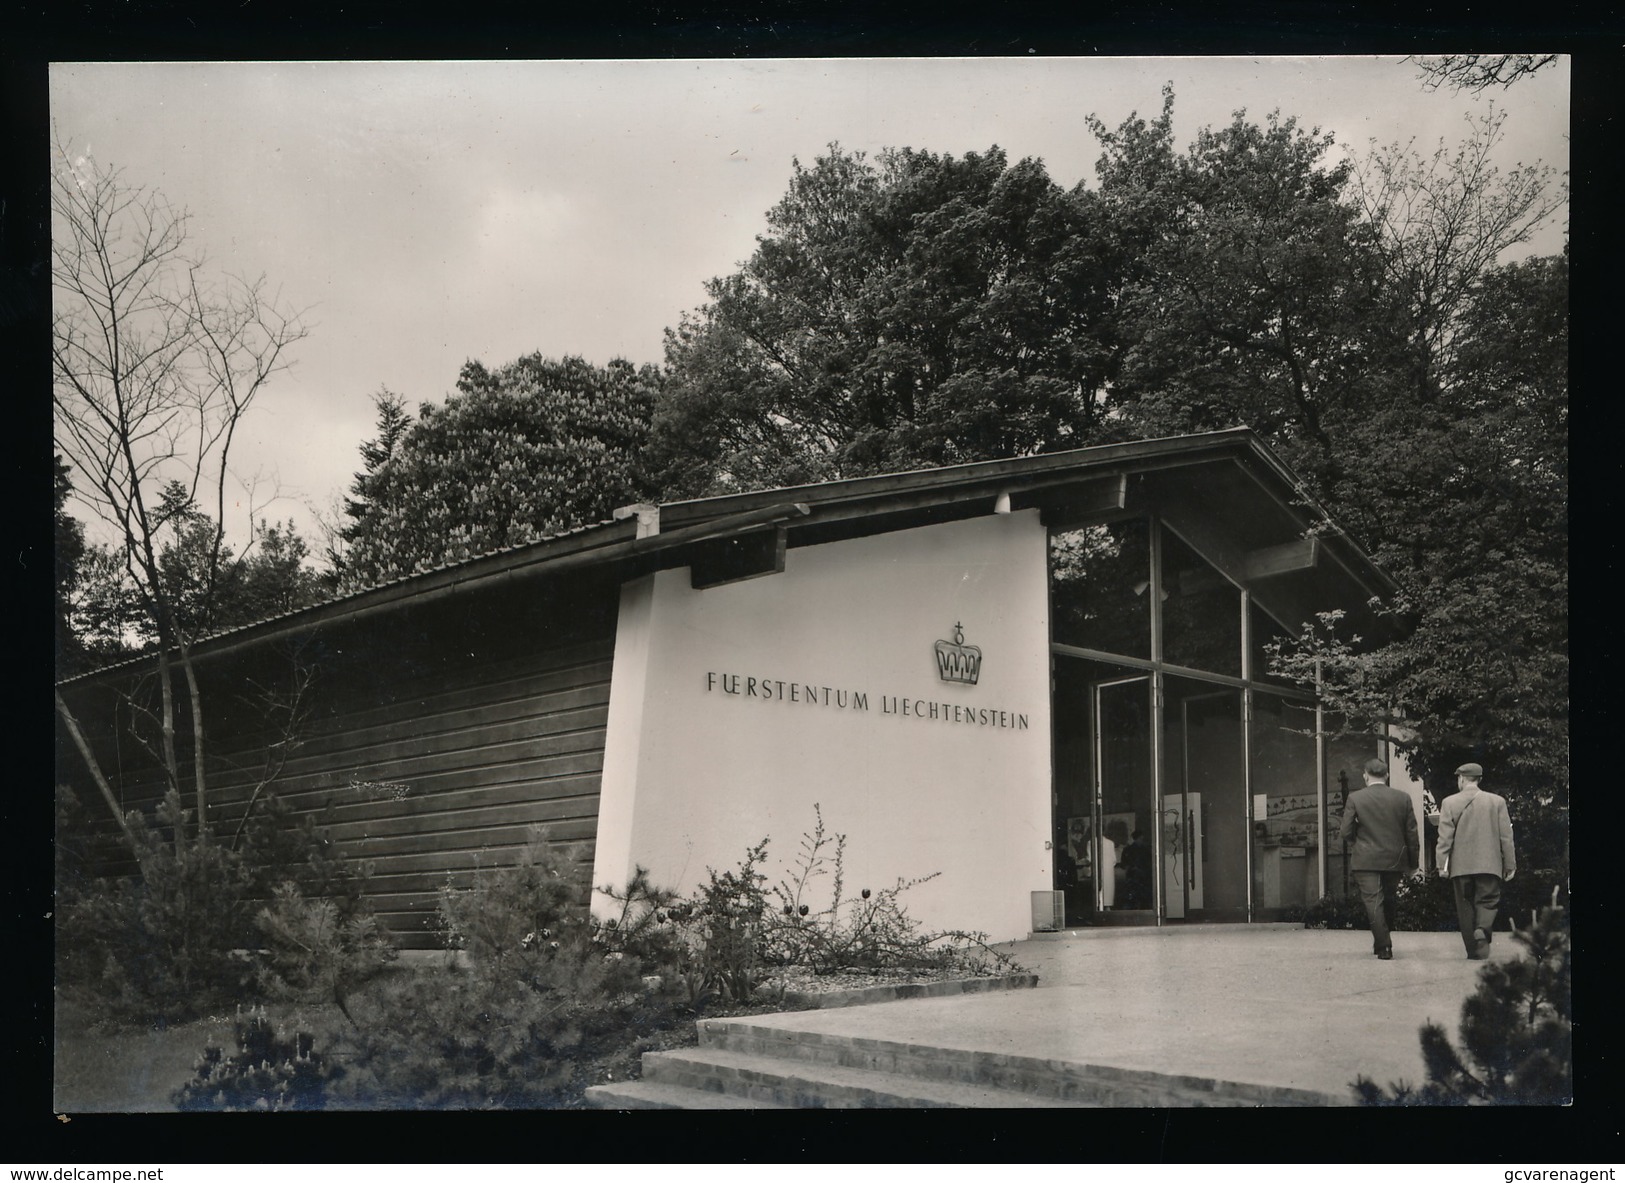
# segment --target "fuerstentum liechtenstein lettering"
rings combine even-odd
[[[706,692],[770,702],[866,712],[885,716],[943,722],[955,725],[1018,730],[1028,730],[1031,722],[1027,713],[987,707],[970,706],[905,695],[874,695],[866,691],[814,683],[713,671],[707,671],[705,677]]]

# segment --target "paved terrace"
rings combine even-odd
[[[910,1000],[763,1017],[758,1021],[778,1028],[1079,1063],[1318,1093],[1331,1104],[1352,1104],[1349,1084],[1361,1073],[1385,1085],[1400,1078],[1419,1085],[1425,1076],[1417,1034],[1424,1021],[1438,1021],[1456,1037],[1462,1000],[1474,990],[1481,963],[1467,960],[1459,936],[1447,933],[1394,933],[1395,960],[1379,962],[1364,931],[1318,931],[1290,925],[1218,925],[1148,929],[1074,930],[1000,946],[1039,977],[1038,989]],[[1506,933],[1498,933],[1491,957],[1512,958],[1523,952]]]

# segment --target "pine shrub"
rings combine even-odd
[[[268,792],[254,802],[231,844],[241,855],[249,880],[249,895],[261,904],[269,904],[282,884],[293,882],[302,897],[332,902],[343,922],[358,918],[370,912],[365,893],[372,870],[371,862],[346,858],[322,828],[334,808],[331,800],[319,814],[310,812],[297,814],[281,796]]]
[[[296,822],[274,796],[258,801],[238,834],[198,836],[192,815],[172,789],[155,812],[156,827],[138,812],[129,817],[140,875],[117,880],[87,876],[71,840],[59,842],[57,978],[66,989],[86,994],[106,1021],[142,1025],[186,1020],[248,998],[331,997],[342,1005],[346,993],[394,955],[362,892],[369,868],[348,862],[307,816]]]
[[[227,1057],[219,1047],[207,1048],[196,1063],[194,1078],[175,1092],[172,1099],[179,1110],[258,1111],[316,1110],[326,1108],[327,1087],[344,1073],[314,1048],[314,1038],[307,1032],[298,1032],[292,1037],[279,1037],[263,1008],[250,1011],[246,1017],[239,1011],[235,1026],[235,1052]]]
[[[899,901],[910,882],[844,899],[840,888],[842,837],[826,838],[820,813],[790,880],[768,889],[766,839],[748,849],[736,868],[707,872],[707,879],[689,899],[653,884],[642,867],[624,888],[597,890],[620,905],[615,915],[599,922],[588,914],[589,892],[569,855],[535,831],[513,866],[492,870],[467,889],[443,888],[438,914],[452,957],[440,966],[382,978],[355,1006],[355,1023],[335,1036],[350,1073],[337,1087],[334,1104],[364,1108],[492,1109],[553,1107],[578,1103],[596,1063],[628,1063],[632,1048],[654,1045],[708,1004],[759,1005],[774,968],[794,963],[822,969],[958,969],[972,973],[1011,968],[1008,959],[990,950],[979,933],[922,933]],[[829,903],[814,913],[808,884],[828,873],[835,883]]]
[[[1361,1075],[1351,1087],[1363,1105],[1567,1104],[1573,1097],[1570,937],[1567,910],[1556,905],[1541,909],[1528,926],[1514,926],[1513,938],[1525,951],[1525,955],[1507,962],[1491,961],[1480,969],[1477,989],[1463,1004],[1460,1023],[1461,1051],[1454,1047],[1442,1025],[1427,1023],[1419,1032],[1427,1079],[1419,1089],[1399,1080],[1385,1089]]]
[[[373,978],[398,955],[370,908],[356,907],[346,919],[334,900],[305,898],[293,882],[285,882],[274,891],[272,901],[257,914],[256,921],[266,942],[257,970],[259,984],[269,997],[285,1000],[334,1002],[347,1017],[350,1013],[347,1001],[350,993]]]
[[[137,813],[130,817],[141,873],[137,879],[91,881],[63,901],[58,922],[58,973],[64,987],[90,992],[107,1020],[142,1024],[185,1020],[241,997],[252,977],[252,965],[239,951],[251,943],[252,922],[247,900],[248,880],[240,859],[217,842],[186,837],[192,818],[172,789],[157,809],[158,830]]]
[[[356,1010],[356,1026],[340,1037],[352,1073],[343,1086],[343,1103],[368,1108],[492,1109],[553,1107],[580,1095],[593,1058],[632,1038],[682,1021],[669,1000],[645,991],[638,941],[619,939],[617,926],[596,924],[587,913],[587,885],[572,868],[572,860],[537,832],[512,866],[491,872],[469,889],[443,889],[438,907],[442,928],[457,957],[443,965],[382,980]],[[652,897],[667,903],[671,893],[654,893]]]

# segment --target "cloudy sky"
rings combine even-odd
[[[664,329],[704,300],[703,283],[744,261],[798,159],[809,162],[832,141],[871,153],[892,145],[956,154],[999,145],[1012,157],[1039,156],[1061,186],[1089,180],[1099,149],[1083,121],[1092,112],[1113,127],[1131,113],[1156,114],[1164,82],[1175,84],[1175,138],[1182,147],[1199,127],[1278,109],[1354,148],[1413,139],[1427,149],[1465,135],[1465,117],[1494,103],[1509,112],[1500,165],[1537,161],[1568,169],[1569,74],[1566,61],[1491,97],[1424,91],[1410,63],[1370,57],[1056,59],[951,59],[53,64],[50,74],[51,117],[61,141],[190,210],[192,239],[221,271],[265,276],[289,305],[308,309],[311,331],[253,413],[236,454],[238,471],[278,481],[285,497],[268,511],[312,531],[313,513],[328,509],[359,465],[357,446],[373,429],[372,393],[384,385],[416,404],[445,398],[466,358],[497,366],[529,352],[658,363]],[[1561,249],[1560,225],[1533,245],[1542,253]]]

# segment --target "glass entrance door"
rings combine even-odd
[[[1056,887],[1065,891],[1069,924],[1095,926],[1248,919],[1251,816],[1242,690],[1183,674],[1158,674],[1106,662],[1059,655],[1054,663]]]
[[[1150,675],[1140,675],[1095,682],[1093,686],[1095,800],[1091,819],[1095,892],[1102,921],[1113,923],[1154,923],[1157,916],[1152,829],[1156,815],[1151,762],[1153,716]]]
[[[1224,689],[1190,678],[1170,676],[1165,681],[1163,797],[1162,801],[1164,914],[1171,920],[1247,920],[1249,824],[1241,690]]]

